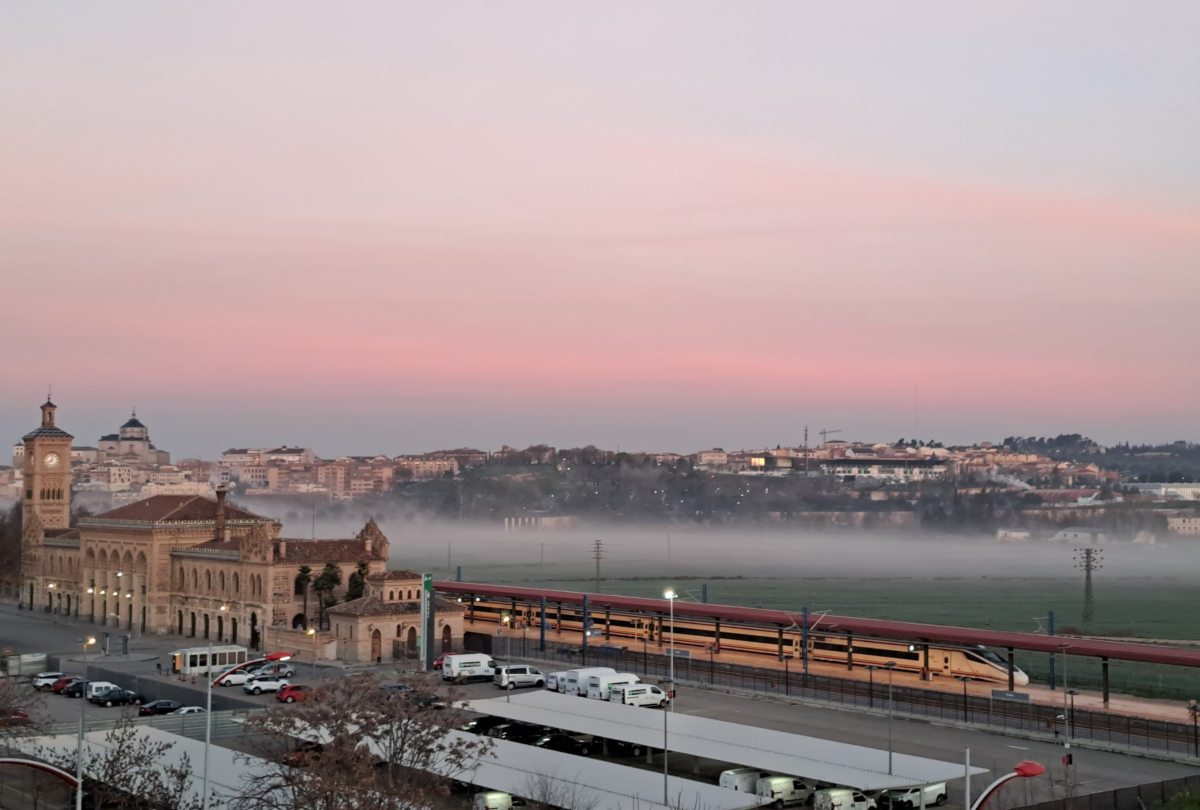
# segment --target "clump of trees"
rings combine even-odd
[[[457,777],[470,781],[467,775],[490,749],[489,739],[456,731],[466,720],[457,691],[438,697],[430,676],[412,675],[387,689],[375,675],[366,674],[333,680],[319,687],[306,701],[288,706],[279,705],[247,720],[247,732],[255,735],[254,753],[267,761],[266,773],[258,773],[244,785],[243,795],[232,804],[235,809],[341,810],[349,806],[361,810],[416,810],[440,805]]]

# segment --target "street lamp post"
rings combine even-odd
[[[867,665],[865,667],[868,671],[869,675],[868,708],[873,710],[873,673],[879,667],[876,665]]]
[[[1068,742],[1071,741],[1075,727],[1074,722],[1074,703],[1075,697],[1078,693],[1075,689],[1067,690],[1065,694],[1069,696],[1070,700],[1070,706],[1067,715],[1067,726]]]
[[[675,652],[674,647],[674,601],[678,596],[673,589],[668,588],[663,594],[669,603],[669,619],[671,636],[669,650],[669,673],[667,686],[669,691],[669,708],[663,711],[664,724],[663,769],[663,804],[669,806],[669,759],[668,718],[673,711],[675,702],[674,677]]]
[[[211,706],[213,674],[212,670],[213,654],[213,644],[210,636],[206,663],[207,667],[206,682],[205,731],[205,741],[203,767],[202,809],[208,810],[209,800],[209,759],[211,740],[211,718],[212,710]]]
[[[893,672],[897,665],[895,661],[889,661],[883,665],[888,671],[888,773],[890,776],[893,772],[893,714],[894,710],[893,691]]]
[[[970,723],[969,716],[968,700],[967,685],[971,678],[964,676],[955,676],[955,678],[961,682],[963,686],[963,717],[964,723]]]
[[[314,682],[317,680],[317,638],[315,628],[310,627],[306,630],[306,634],[312,639],[313,651],[313,656],[312,665]]]
[[[1189,702],[1188,708],[1193,724],[1193,757],[1200,757],[1200,728],[1198,728],[1198,717],[1200,717],[1200,707],[1194,699]]]
[[[781,656],[781,658],[784,664],[785,672],[785,697],[790,697],[790,673],[789,669],[790,660],[794,657],[790,654],[785,654]]]
[[[77,785],[75,799],[75,810],[82,810],[83,788],[83,741],[85,729],[85,712],[87,701],[87,682],[88,675],[87,662],[88,648],[96,643],[96,638],[90,636],[81,640],[83,647],[83,686],[80,698],[81,712],[80,710],[79,733],[77,743],[77,766],[76,771]]]

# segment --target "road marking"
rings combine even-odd
[[[1005,746],[1013,749],[1025,751],[1029,750],[1029,748],[1024,746],[1012,745]]]

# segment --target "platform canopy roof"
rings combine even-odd
[[[934,783],[964,777],[964,764],[893,753],[891,774],[888,770],[888,751],[679,713],[671,713],[666,720],[670,751],[835,785],[871,791]],[[466,705],[470,711],[658,748],[664,747],[664,712],[540,690],[516,696],[472,701]],[[986,769],[972,768],[972,774],[985,773]]]

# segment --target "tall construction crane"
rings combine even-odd
[[[822,438],[822,445],[827,444],[827,436],[838,433],[843,432],[843,429],[823,429],[818,433]]]

